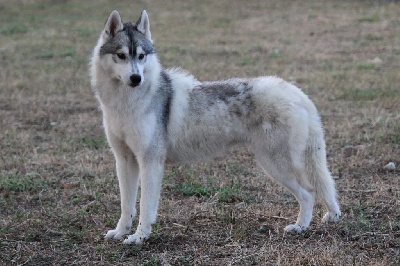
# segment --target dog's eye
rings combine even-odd
[[[117,53],[118,58],[122,59],[120,60],[125,60],[126,59],[126,55],[123,53]]]
[[[145,54],[140,54],[138,57],[139,60],[143,60],[145,56]]]

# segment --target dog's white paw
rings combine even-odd
[[[322,219],[322,222],[325,223],[331,222],[335,222],[335,223],[340,221],[341,213],[327,212]]]
[[[149,236],[144,234],[140,234],[134,233],[136,234],[130,235],[123,241],[123,244],[134,244],[139,245],[143,244],[144,240],[148,239],[149,237]]]
[[[105,238],[105,239],[109,239],[120,240],[124,237],[123,236],[130,232],[123,232],[119,230],[110,230],[106,233]]]
[[[300,225],[296,224],[291,224],[287,226],[284,229],[286,233],[293,234],[298,234],[302,233],[305,229],[306,228],[302,228]]]

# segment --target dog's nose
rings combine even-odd
[[[137,74],[132,74],[130,77],[131,83],[132,81],[131,86],[135,87],[135,86],[139,85],[139,84],[141,81],[141,76]]]

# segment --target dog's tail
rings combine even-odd
[[[336,199],[337,197],[334,181],[328,169],[326,158],[326,154],[324,136],[322,128],[318,128],[319,130],[313,132],[310,137],[307,147],[307,153],[308,153],[306,157],[308,161],[306,164],[307,166],[307,172],[311,182],[316,190],[316,196],[323,201],[327,208],[329,212],[340,214],[339,206]]]

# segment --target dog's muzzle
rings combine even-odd
[[[129,84],[133,87],[135,87],[139,85],[141,81],[141,76],[137,74],[134,74],[130,76],[131,84]]]

